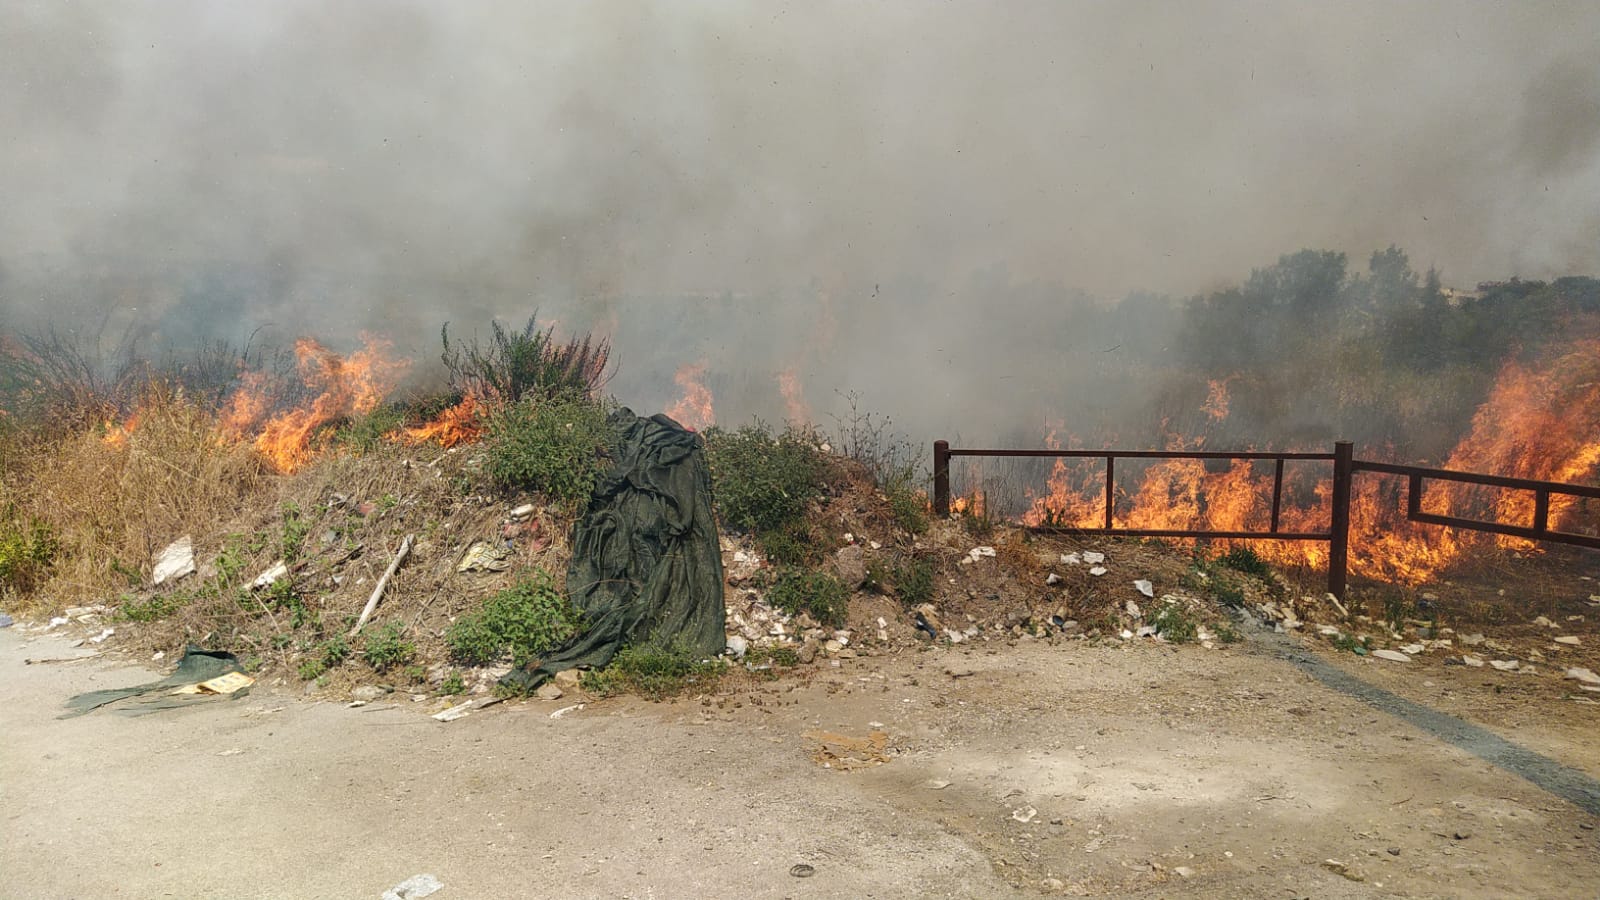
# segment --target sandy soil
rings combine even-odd
[[[1281,656],[1282,644],[1259,634],[1233,649],[1028,642],[966,645],[857,659],[728,694],[661,704],[609,699],[551,718],[578,699],[502,703],[447,724],[429,719],[438,702],[401,695],[357,709],[257,687],[249,697],[134,719],[103,713],[58,721],[62,700],[79,691],[148,681],[150,670],[109,659],[28,664],[24,660],[78,655],[60,639],[0,630],[0,896],[23,898],[179,897],[374,898],[411,875],[430,872],[446,885],[436,898],[590,897],[1007,897],[1047,893],[1161,897],[1579,897],[1600,895],[1599,793],[1585,809],[1328,683]],[[1316,649],[1321,664],[1467,719],[1540,754],[1584,785],[1600,776],[1600,707],[1553,690],[1501,698],[1481,669],[1400,667]],[[887,763],[848,771],[819,766],[805,732],[824,729],[860,737],[880,728],[890,736]]]

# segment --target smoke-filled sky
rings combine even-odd
[[[851,346],[852,304],[879,284],[916,282],[935,298],[987,271],[1115,299],[1137,289],[1182,296],[1215,288],[1302,246],[1349,251],[1358,266],[1369,252],[1395,243],[1457,285],[1515,274],[1536,279],[1600,269],[1600,4],[1574,3],[764,3],[67,2],[6,2],[0,28],[0,326],[71,308],[182,319],[170,326],[237,338],[242,318],[293,327],[380,327],[425,350],[443,319],[521,318],[538,302],[582,323],[648,333],[629,297],[817,297],[825,339]],[[734,333],[676,356],[794,356],[805,342]],[[960,310],[902,290],[905,306],[877,318],[904,323]],[[812,368],[871,370],[853,350],[839,365],[814,357]]]

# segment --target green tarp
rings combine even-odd
[[[566,591],[585,616],[585,631],[537,662],[507,675],[503,683],[526,691],[555,673],[578,666],[604,667],[623,646],[648,644],[682,648],[701,658],[716,656],[725,649],[723,579],[718,532],[713,514],[710,477],[701,437],[663,414],[645,418],[621,408],[608,419],[614,439],[612,468],[600,478],[585,514],[574,527]]]
[[[172,694],[171,690],[211,680],[232,672],[242,671],[239,661],[231,652],[206,650],[190,644],[173,674],[160,680],[123,688],[94,691],[77,695],[67,700],[68,711],[58,718],[69,718],[127,700],[110,710],[119,714],[135,716],[167,709],[179,708],[215,701],[221,696],[231,700],[248,694],[248,687],[227,695],[205,694]]]

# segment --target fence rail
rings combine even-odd
[[[1337,441],[1332,452],[1059,450],[1021,450],[952,448],[942,439],[933,445],[934,511],[938,517],[950,515],[950,459],[954,457],[1103,459],[1106,463],[1104,525],[1100,527],[1041,526],[1036,530],[1117,536],[1307,541],[1329,543],[1328,591],[1343,600],[1347,587],[1351,487],[1356,472],[1407,477],[1406,515],[1409,521],[1516,536],[1532,540],[1600,549],[1600,537],[1550,529],[1549,508],[1551,495],[1600,499],[1600,487],[1377,462],[1354,459],[1352,442]],[[1115,465],[1117,459],[1196,459],[1273,461],[1274,473],[1270,523],[1267,531],[1116,528]],[[1422,506],[1426,481],[1479,485],[1534,492],[1533,521],[1526,526],[1424,512]],[[1319,461],[1331,463],[1330,529],[1326,532],[1287,532],[1279,530],[1285,461]]]

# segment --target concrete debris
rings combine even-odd
[[[1376,658],[1381,659],[1398,662],[1411,662],[1411,657],[1403,653],[1387,649],[1379,649],[1371,652],[1371,655]]]
[[[1564,678],[1576,680],[1586,685],[1593,685],[1600,686],[1600,675],[1585,667],[1573,667],[1567,669],[1564,674]]]
[[[1059,575],[1052,572],[1047,577],[1045,582],[1047,586],[1054,586],[1060,584],[1064,579]]]
[[[156,586],[170,580],[176,580],[196,572],[192,537],[185,535],[170,544],[157,555],[153,566],[152,581]]]
[[[443,885],[438,878],[430,874],[421,874],[410,877],[382,894],[381,900],[417,900],[429,896],[442,889]]]
[[[1088,570],[1092,576],[1098,577],[1107,574],[1108,570],[1105,566],[1097,565]]]
[[[1520,663],[1516,660],[1489,660],[1490,666],[1499,671],[1514,671],[1518,669]]]
[[[1553,639],[1556,643],[1573,646],[1581,646],[1581,639],[1577,636],[1561,636]]]
[[[1318,633],[1323,636],[1336,637],[1342,633],[1337,627],[1329,625],[1322,625],[1318,627]]]
[[[1133,580],[1133,586],[1143,595],[1150,598],[1154,598],[1153,585],[1149,580],[1141,579]]]
[[[279,560],[255,578],[250,585],[253,590],[268,587],[289,574],[289,570],[285,561]]]
[[[1463,655],[1461,659],[1466,666],[1478,668],[1484,667],[1485,663],[1482,658],[1471,655]]]
[[[463,702],[433,715],[432,718],[442,722],[449,722],[463,717],[476,710],[500,703],[505,698],[497,696],[489,696]]]

